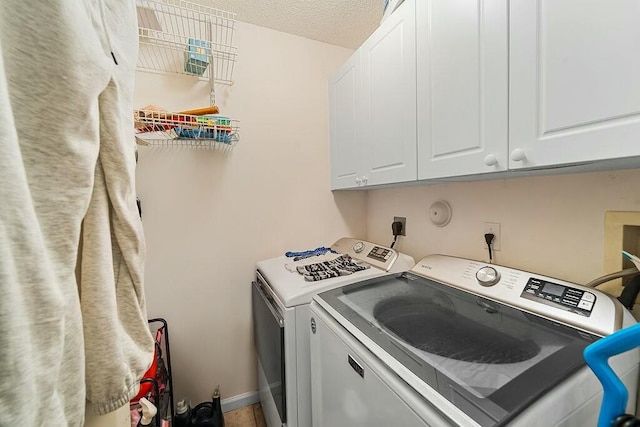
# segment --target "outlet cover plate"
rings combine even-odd
[[[488,233],[493,233],[495,237],[492,243],[492,250],[497,251],[501,250],[501,238],[500,223],[488,222],[484,222],[483,225],[482,233],[481,237],[484,249],[488,249],[484,235]]]
[[[394,222],[396,221],[400,221],[402,224],[403,225],[402,230],[400,234],[400,236],[406,236],[406,217],[394,217]]]

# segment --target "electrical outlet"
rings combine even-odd
[[[400,236],[406,236],[406,217],[394,217],[394,222],[397,221],[401,222],[402,224],[402,230],[400,234]]]
[[[492,250],[497,251],[501,250],[501,244],[500,223],[485,222],[483,225],[483,229],[482,233],[481,238],[483,244],[483,248],[488,249],[484,235],[488,233],[494,234],[494,239],[492,243]]]

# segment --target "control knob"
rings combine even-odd
[[[355,253],[359,253],[363,251],[365,247],[364,243],[361,241],[358,242],[354,244],[356,245],[353,246],[353,250]]]
[[[476,277],[479,284],[486,287],[492,286],[498,283],[500,279],[500,275],[498,271],[494,268],[489,266],[485,266],[478,270],[476,274]]]

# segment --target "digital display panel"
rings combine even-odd
[[[546,282],[542,290],[545,293],[557,296],[562,296],[565,289],[565,288],[566,287],[555,284],[547,282]]]
[[[367,256],[374,259],[378,260],[382,262],[385,262],[386,258],[389,254],[390,250],[375,246],[368,254]]]

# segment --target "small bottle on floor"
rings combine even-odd
[[[173,427],[191,427],[191,410],[190,405],[188,401],[183,399],[177,403],[176,408],[176,413],[174,419]]]
[[[216,423],[214,427],[225,427],[224,416],[221,407],[221,401],[219,389],[219,385],[214,391],[212,398],[213,406],[213,417]]]

